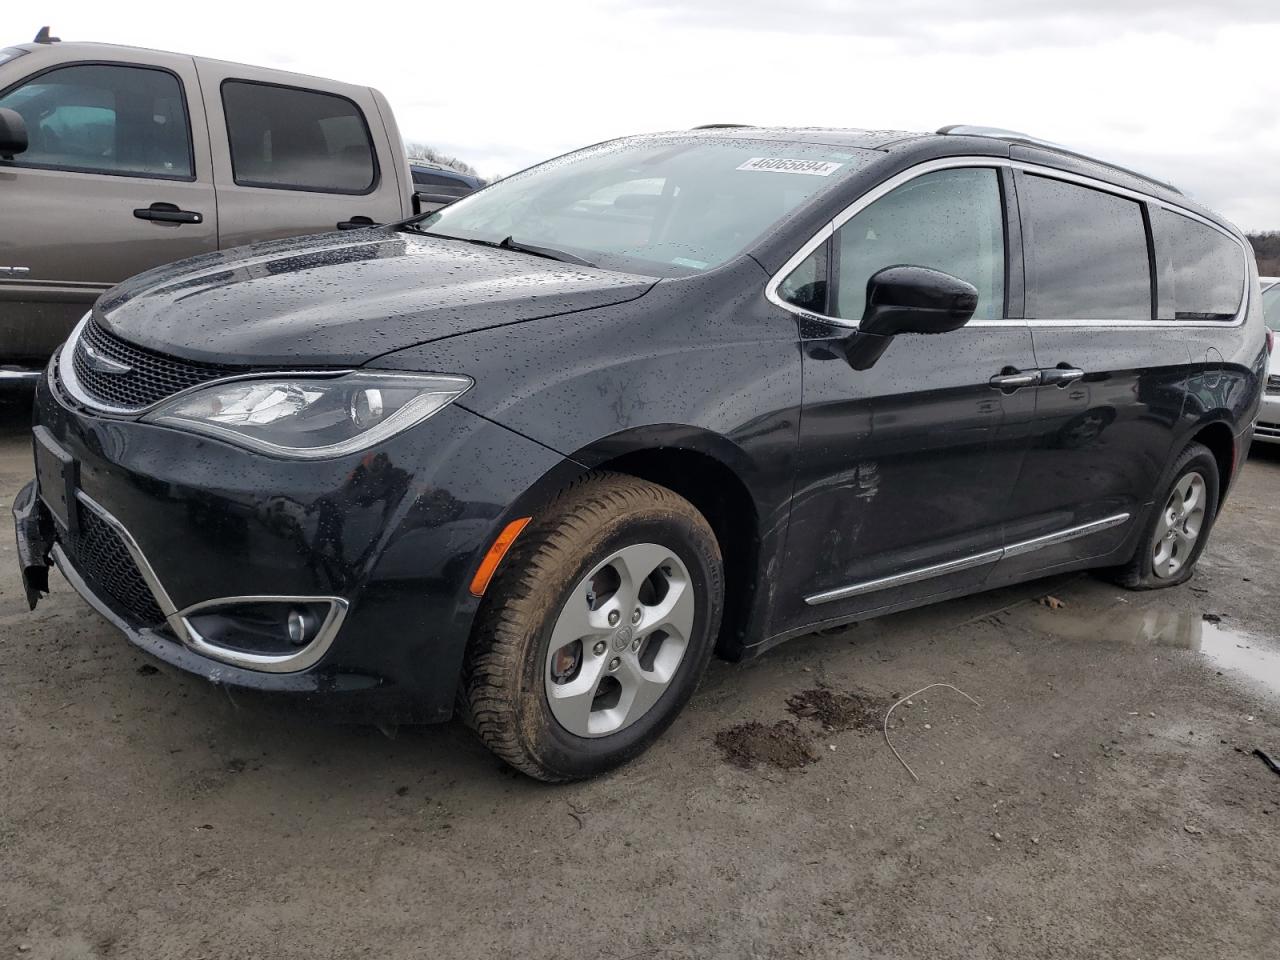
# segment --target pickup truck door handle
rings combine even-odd
[[[148,207],[134,209],[133,216],[139,219],[159,222],[174,223],[189,223],[198,224],[203,222],[203,215],[198,212],[182,210],[176,204],[161,202],[155,202]]]
[[[1038,385],[1041,381],[1041,371],[1033,370],[1024,372],[1011,367],[1006,367],[1000,374],[992,377],[989,382],[992,387],[1004,391],[1013,391],[1028,386]]]
[[[338,222],[335,227],[339,230],[350,230],[374,227],[380,225],[367,216],[359,215],[361,216],[355,216],[346,221]]]
[[[1055,368],[1048,368],[1041,370],[1042,377],[1040,382],[1044,385],[1055,385],[1059,387],[1065,387],[1084,377],[1085,373],[1080,369],[1063,365]]]

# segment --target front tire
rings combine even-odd
[[[1220,481],[1217,462],[1211,451],[1200,443],[1192,443],[1182,453],[1174,464],[1169,480],[1160,492],[1134,554],[1127,564],[1111,572],[1111,579],[1123,587],[1134,590],[1160,589],[1181,584],[1193,575],[1195,566],[1206,545],[1216,515]]]
[[[620,474],[593,473],[569,487],[530,522],[502,562],[479,610],[464,669],[462,694],[469,721],[489,749],[512,766],[539,780],[560,781],[591,777],[635,757],[657,739],[692,695],[714,648],[723,609],[723,565],[716,537],[704,517],[686,500],[665,487]]]

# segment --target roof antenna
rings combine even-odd
[[[60,42],[60,38],[50,36],[50,26],[42,26],[35,37],[34,42],[41,44],[48,44]]]

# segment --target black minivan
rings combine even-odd
[[[932,134],[806,129],[717,128],[613,140],[539,165],[413,221],[215,253],[145,273],[104,294],[50,364],[36,392],[35,477],[13,508],[29,601],[46,588],[49,563],[139,648],[216,683],[287,693],[388,722],[445,720],[458,710],[498,756],[534,777],[557,781],[596,774],[644,750],[687,702],[712,653],[742,659],[808,631],[1066,570],[1100,567],[1128,588],[1168,587],[1189,578],[1248,444],[1268,359],[1255,264],[1240,231],[1164,183],[1026,137],[958,126]]]

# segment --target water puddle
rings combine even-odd
[[[1161,608],[1131,609],[1111,607],[1094,611],[1071,609],[1076,605],[1069,601],[1065,609],[1053,610],[1043,606],[1023,607],[1011,612],[1009,620],[1018,620],[1052,635],[1080,641],[1153,645],[1190,650],[1200,653],[1212,667],[1227,674],[1259,683],[1280,694],[1280,652],[1274,644],[1196,614]]]

